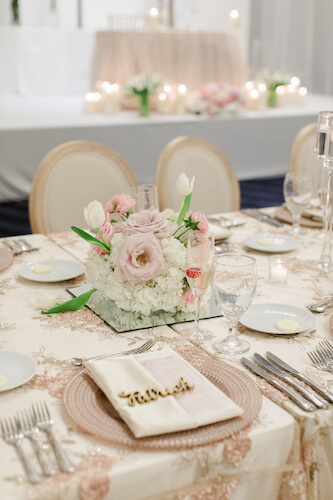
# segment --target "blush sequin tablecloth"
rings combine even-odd
[[[76,466],[74,474],[58,474],[35,486],[25,481],[21,464],[13,448],[0,440],[1,469],[0,474],[1,500],[74,499],[86,500],[197,499],[249,500],[256,498],[287,500],[327,500],[331,499],[333,470],[333,408],[308,414],[298,408],[278,391],[248,372],[242,365],[238,356],[231,357],[215,354],[212,348],[212,340],[226,335],[224,319],[217,318],[205,321],[213,336],[198,347],[207,354],[245,372],[255,380],[263,395],[262,406],[258,416],[249,427],[216,444],[178,451],[143,451],[117,447],[103,440],[80,431],[64,409],[62,398],[67,385],[78,372],[70,364],[70,357],[128,349],[154,337],[157,341],[153,349],[168,347],[191,350],[193,346],[179,335],[184,325],[159,327],[116,335],[104,322],[88,309],[51,316],[40,315],[41,305],[36,302],[36,292],[42,289],[58,299],[67,299],[66,285],[82,282],[82,276],[65,283],[37,283],[18,277],[18,268],[26,262],[60,258],[86,260],[87,244],[69,232],[50,236],[32,235],[26,237],[31,244],[40,248],[39,252],[17,256],[13,264],[0,273],[0,349],[18,351],[32,356],[38,363],[37,373],[29,383],[10,391],[0,393],[0,417],[8,417],[38,401],[46,401],[55,420],[54,430]],[[258,286],[254,303],[277,302],[303,307],[330,294],[332,290],[330,276],[320,274],[315,266],[322,249],[317,230],[312,229],[304,236],[298,249],[288,254],[291,263],[288,284],[282,287],[268,284],[268,254],[252,251],[258,262]],[[264,354],[268,349],[327,387],[333,390],[333,377],[330,373],[317,371],[307,359],[306,351],[313,348],[320,339],[333,339],[329,323],[331,312],[316,316],[316,328],[296,335],[276,336],[250,331],[239,325],[239,331],[251,343],[251,351],[245,355],[250,358],[254,351]],[[280,231],[241,214],[236,216],[246,218],[246,224],[233,230],[228,242],[233,250],[246,251],[241,242],[247,235]],[[24,447],[32,455],[28,441]]]

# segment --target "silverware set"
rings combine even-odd
[[[320,341],[316,347],[315,351],[310,351],[307,353],[312,362],[317,369],[325,371],[333,372],[333,344],[326,340],[324,341]]]
[[[5,442],[15,447],[19,456],[28,479],[32,483],[38,483],[42,481],[43,476],[50,476],[56,474],[59,470],[63,472],[73,472],[75,468],[67,454],[54,435],[52,430],[53,426],[53,420],[45,402],[41,402],[32,404],[32,408],[27,410],[21,410],[15,416],[2,419],[0,424],[1,428],[2,436]],[[53,462],[45,452],[38,437],[41,430],[46,434],[54,452],[58,467]],[[31,461],[23,446],[25,438],[29,440],[38,462],[39,467]]]
[[[275,227],[281,228],[284,226],[274,218],[269,215],[264,213],[257,209],[253,209],[249,208],[250,209],[243,209],[242,212],[249,216],[254,218],[262,222],[264,222]]]
[[[228,228],[243,226],[246,222],[247,221],[238,221],[230,219],[221,215],[212,215],[207,217],[208,221],[213,223],[217,223],[218,225],[223,227]]]
[[[333,393],[289,365],[272,353],[266,352],[267,359],[257,353],[254,353],[255,363],[243,357],[242,362],[255,373],[283,392],[295,403],[304,410],[310,412],[319,409],[328,409],[329,403],[333,404]],[[312,390],[306,388],[295,380],[294,377],[306,383]],[[332,370],[333,368],[333,360],[332,362]]]
[[[21,255],[22,253],[26,253],[36,251],[40,250],[39,249],[32,246],[28,241],[23,238],[18,238],[10,241],[4,240],[1,242],[8,247],[13,253],[16,257],[16,255]]]

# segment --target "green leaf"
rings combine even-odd
[[[42,314],[52,314],[62,312],[71,311],[75,311],[80,309],[86,304],[90,297],[97,289],[93,288],[93,289],[80,295],[80,296],[74,298],[70,300],[60,304],[54,307],[47,311],[42,311]]]
[[[80,237],[87,241],[87,242],[99,247],[109,253],[110,253],[110,248],[107,247],[104,243],[92,236],[88,233],[74,226],[71,226],[72,230],[77,233]]]
[[[192,193],[191,193],[185,197],[177,222],[178,226],[179,224],[180,226],[183,221],[186,213],[189,209],[191,200]]]

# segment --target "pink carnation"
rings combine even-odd
[[[185,302],[189,304],[193,304],[195,302],[195,298],[192,290],[190,289],[182,297]]]
[[[105,210],[110,213],[114,213],[115,212],[120,215],[124,215],[136,205],[136,200],[134,200],[131,196],[124,194],[119,194],[115,196],[109,201],[106,204]]]
[[[162,216],[158,212],[154,212],[146,210],[141,212],[130,215],[127,220],[123,225],[124,230],[130,233],[146,233],[150,232],[154,233],[158,237],[166,237],[170,236],[170,222],[168,221]]]
[[[116,266],[114,274],[116,280],[120,283],[127,281],[133,285],[142,284],[166,272],[167,268],[158,240],[152,233],[146,234],[134,234],[127,237],[124,241],[116,262]]]
[[[185,218],[185,220],[188,220],[191,215],[191,218],[192,222],[198,222],[198,229],[202,232],[206,232],[210,229],[209,228],[208,222],[205,216],[205,215],[200,212],[192,212],[192,210],[190,210],[186,213]]]
[[[107,243],[110,243],[115,233],[115,229],[114,228],[110,222],[105,222],[100,228],[101,233],[104,239]],[[93,245],[92,250],[98,254],[101,255],[107,254],[108,252],[97,246]],[[100,235],[96,235],[96,239],[102,241]]]

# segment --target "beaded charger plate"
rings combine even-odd
[[[14,255],[10,250],[3,248],[1,248],[0,251],[0,271],[2,271],[8,267],[13,263],[14,259]]]
[[[215,423],[191,430],[175,432],[152,437],[136,438],[105,396],[92,379],[83,370],[67,385],[64,395],[64,405],[69,415],[81,430],[111,443],[116,446],[126,447],[131,449],[154,450],[171,450],[189,448],[216,443],[248,426],[260,412],[262,399],[261,394],[256,384],[249,376],[238,369],[220,361],[214,360],[194,346],[182,346],[180,354],[238,405],[244,409],[243,416]]]

